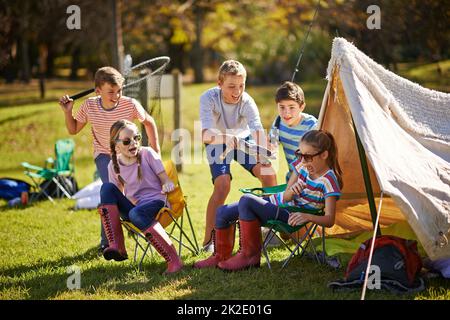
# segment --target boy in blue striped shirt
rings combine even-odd
[[[289,170],[286,175],[286,183],[289,179],[292,171],[290,164],[296,159],[295,152],[303,135],[310,130],[316,129],[317,119],[313,116],[303,112],[306,105],[303,90],[296,84],[287,80],[277,89],[275,99],[277,106],[279,115],[273,122],[269,135],[272,144],[276,144],[281,143],[284,151]]]

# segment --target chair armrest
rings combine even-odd
[[[21,165],[25,168],[30,170],[41,171],[39,170],[44,170],[44,168],[38,166],[32,165],[27,162],[22,162]]]
[[[287,184],[281,184],[283,185],[271,186],[273,187],[255,188],[242,188],[238,190],[242,192],[243,193],[249,193],[258,196],[264,196],[278,193],[286,190]]]
[[[287,210],[290,212],[295,212],[306,213],[315,215],[322,216],[326,213],[325,212],[323,209],[313,209],[301,207],[285,205],[281,204],[283,205],[278,206]]]

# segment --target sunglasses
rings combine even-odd
[[[114,141],[119,142],[120,142],[124,145],[126,146],[130,144],[131,143],[131,139],[129,138],[125,138],[127,139],[117,139]],[[136,142],[140,142],[142,138],[141,134],[136,134],[138,135],[135,135],[132,139]]]
[[[299,148],[295,152],[295,156],[301,161],[308,162],[312,162],[314,157],[319,155],[323,153],[325,151],[321,151],[315,154],[302,154]]]

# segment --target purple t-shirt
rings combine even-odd
[[[165,170],[160,157],[154,150],[148,147],[143,147],[140,149],[141,159],[141,168],[142,178],[139,182],[137,171],[138,166],[137,162],[130,165],[124,165],[118,160],[121,176],[125,181],[124,194],[131,202],[137,201],[135,205],[152,200],[165,200],[165,195],[161,193],[162,187],[158,175]],[[112,160],[108,165],[109,181],[114,184],[120,189],[120,185],[117,174],[114,172]]]

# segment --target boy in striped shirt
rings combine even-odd
[[[65,123],[69,134],[74,135],[78,133],[85,127],[88,122],[91,124],[91,133],[93,138],[94,158],[97,170],[103,183],[109,182],[108,173],[108,165],[111,159],[110,140],[110,131],[112,124],[119,120],[124,119],[132,122],[137,119],[144,125],[150,146],[159,154],[160,149],[156,124],[153,118],[149,115],[138,101],[130,97],[122,96],[122,87],[124,82],[124,78],[116,69],[107,66],[97,70],[94,77],[95,85],[95,91],[97,96],[86,99],[79,109],[74,117],[72,113],[74,102],[67,94],[60,98],[59,103],[65,115]],[[99,250],[103,251],[108,245],[107,241],[103,228],[101,230],[101,241]]]
[[[307,132],[316,128],[317,123],[317,119],[313,116],[303,112],[306,105],[303,90],[296,84],[287,80],[277,90],[275,100],[276,101],[279,115],[275,120],[272,125],[269,135],[272,144],[281,143],[284,151],[289,170],[286,175],[286,181],[288,181],[292,172],[291,163],[296,159],[295,152],[303,135]]]

